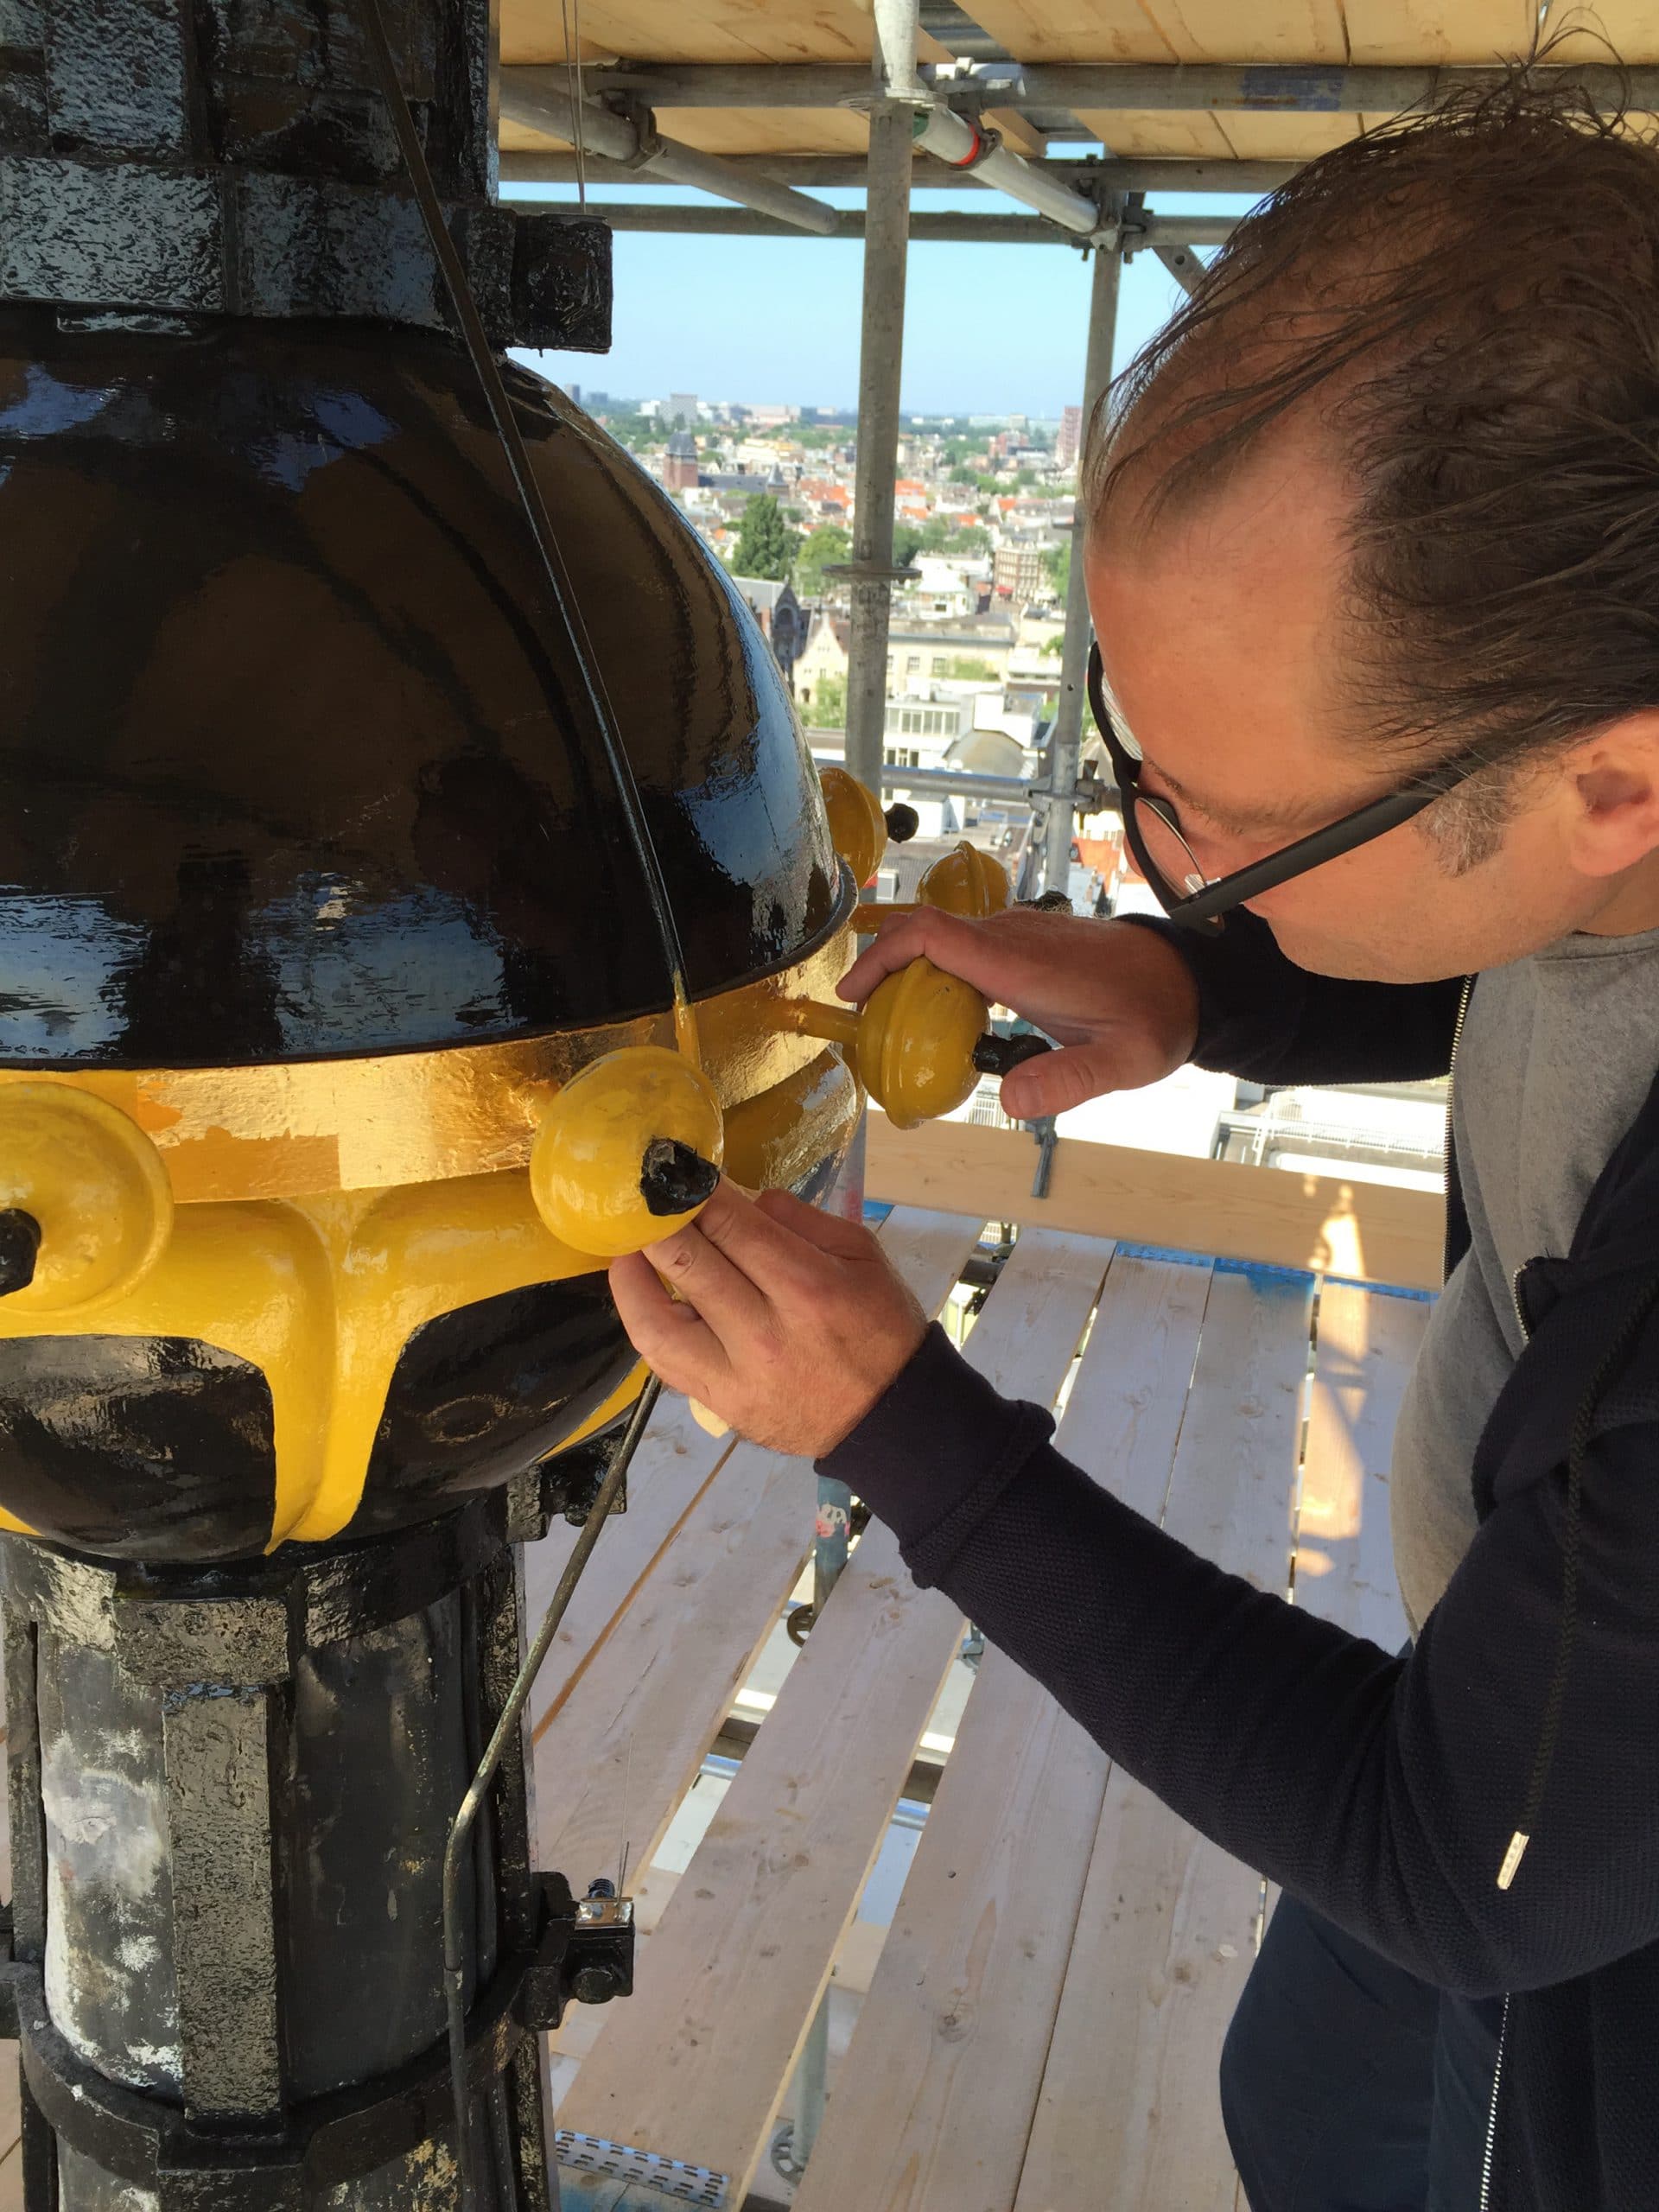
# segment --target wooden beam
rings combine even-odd
[[[1430,1193],[1330,1176],[1313,1176],[1062,1138],[1054,1153],[1048,1194],[1040,1199],[1031,1195],[1038,1150],[1028,1133],[945,1121],[901,1132],[874,1111],[869,1116],[868,1193],[874,1200],[938,1207],[943,1210],[1379,1283],[1438,1289],[1441,1278],[1443,1201]]]

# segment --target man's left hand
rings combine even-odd
[[[724,1179],[693,1223],[641,1252],[613,1261],[609,1281],[619,1313],[636,1350],[665,1383],[695,1399],[748,1439],[784,1452],[817,1459],[840,1443],[875,1404],[919,1347],[927,1326],[921,1308],[868,1231],[777,1191],[751,1199]]]

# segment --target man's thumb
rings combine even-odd
[[[1003,1079],[1000,1094],[1003,1111],[1014,1119],[1032,1120],[1071,1109],[1089,1100],[1128,1087],[1122,1049],[1100,1044],[1057,1049],[1022,1063]]]

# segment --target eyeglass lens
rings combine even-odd
[[[1135,827],[1148,859],[1166,884],[1179,895],[1192,896],[1205,890],[1208,880],[1160,801],[1143,795],[1134,799]]]

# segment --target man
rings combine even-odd
[[[1166,1075],[1186,1059],[1277,1083],[1455,1075],[1446,1288],[1435,1310],[1395,1441],[1395,1551],[1414,1642],[1391,1656],[1224,1574],[1108,1497],[1052,1452],[1046,1415],[997,1399],[925,1320],[866,1235],[785,1198],[721,1192],[695,1226],[613,1270],[618,1307],[652,1365],[764,1443],[816,1455],[896,1528],[918,1582],[941,1586],[1138,1778],[1284,1891],[1229,2040],[1222,2083],[1230,2140],[1255,2212],[1629,2212],[1659,2205],[1659,155],[1520,85],[1322,158],[1247,222],[1096,431],[1084,495],[1100,696],[1133,836],[1173,924],[1011,912],[979,925],[923,914],[885,931],[842,986],[853,999],[923,951],[1050,1033],[1061,1049],[1007,1077],[1007,1110],[1030,1117]]]

